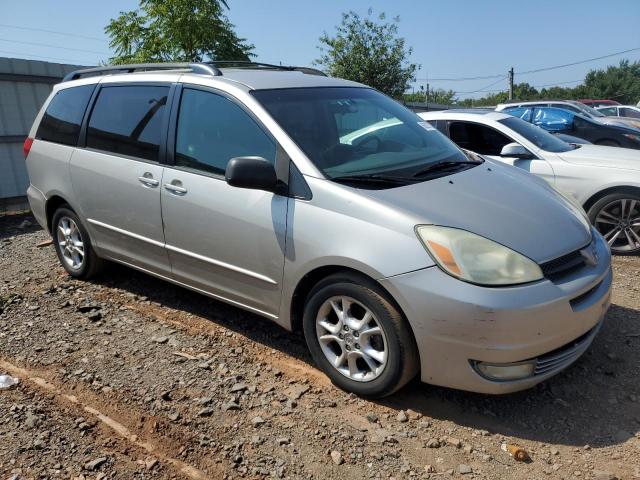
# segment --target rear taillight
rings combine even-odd
[[[33,138],[27,137],[24,142],[23,147],[23,152],[25,159],[26,159],[30,151],[31,147],[33,143]]]

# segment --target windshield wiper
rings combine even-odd
[[[468,165],[478,165],[482,163],[481,161],[440,161],[429,165],[413,174],[413,177],[419,177],[427,174],[436,172],[461,168]]]
[[[333,177],[330,179],[337,182],[372,183],[382,183],[404,185],[417,182],[415,178],[378,174],[361,174],[359,175],[349,175]]]

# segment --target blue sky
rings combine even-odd
[[[255,44],[258,60],[285,64],[308,65],[319,56],[318,39],[324,31],[331,33],[340,20],[341,12],[351,9],[365,15],[370,6],[375,13],[386,12],[388,19],[400,15],[400,33],[413,48],[412,61],[422,66],[416,77],[423,79],[487,76],[505,73],[511,65],[519,72],[578,61],[640,46],[640,0],[541,0],[517,1],[509,0],[387,1],[377,0],[357,1],[229,0],[230,10],[228,14],[239,34]],[[42,59],[59,62],[92,64],[109,57],[110,51],[103,29],[107,22],[121,11],[136,8],[137,0],[88,1],[84,0],[0,0],[0,56]],[[575,85],[589,69],[616,63],[625,56],[632,60],[640,60],[640,50],[625,55],[560,69],[528,75],[516,75],[516,82],[526,81],[536,86],[552,84]],[[455,82],[430,80],[431,88],[450,88],[462,93],[460,97],[480,97],[486,93],[475,90],[491,90],[506,86],[506,80],[486,79]],[[82,38],[33,30],[21,30],[9,26],[50,30],[83,36]],[[426,80],[417,80],[416,85],[425,84]]]

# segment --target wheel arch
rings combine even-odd
[[[52,222],[53,216],[56,210],[63,205],[69,205],[72,210],[73,210],[68,201],[57,193],[48,198],[45,204],[45,212],[48,232],[52,233]]]
[[[308,296],[314,286],[324,279],[332,275],[339,273],[346,273],[360,277],[367,283],[369,283],[384,292],[393,305],[404,318],[411,331],[412,336],[416,339],[412,327],[399,303],[396,300],[389,290],[374,278],[367,274],[357,269],[341,265],[326,265],[315,268],[304,275],[298,282],[293,293],[290,308],[290,325],[292,331],[302,331],[302,320],[305,302]]]
[[[590,196],[583,206],[584,210],[588,212],[591,207],[599,200],[604,197],[611,194],[618,193],[632,193],[640,196],[640,186],[621,185],[617,185],[606,188],[595,193]]]

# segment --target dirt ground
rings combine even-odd
[[[614,302],[601,332],[585,356],[565,372],[531,390],[498,398],[414,383],[382,402],[365,401],[334,388],[313,365],[300,335],[292,335],[267,320],[115,264],[91,283],[71,280],[58,263],[52,246],[36,246],[49,238],[30,217],[0,218],[0,372],[20,378],[19,386],[0,392],[0,479],[214,479],[247,478],[359,479],[363,478],[614,479],[640,479],[640,258],[615,258]],[[503,441],[524,447],[532,459],[527,463],[517,462],[500,448]]]

